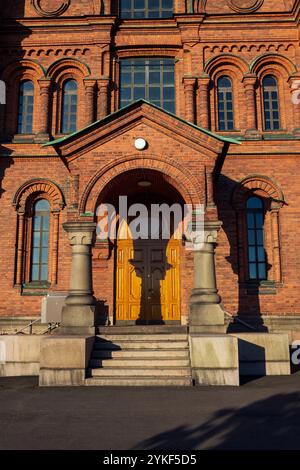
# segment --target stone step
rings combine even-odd
[[[131,367],[140,367],[145,368],[158,367],[162,368],[167,367],[189,367],[190,363],[188,358],[184,359],[152,358],[154,357],[142,358],[142,357],[138,359],[134,358],[105,359],[107,360],[95,359],[91,359],[90,364],[90,368],[107,368],[120,367],[124,368]]]
[[[140,335],[132,334],[112,334],[108,335],[96,335],[96,342],[111,341],[111,342],[124,341],[182,341],[188,341],[188,337],[187,334],[138,334]]]
[[[158,334],[162,333],[164,334],[183,333],[187,334],[188,329],[186,325],[172,324],[173,325],[135,325],[121,326],[117,325],[109,326],[98,326],[98,332],[100,335],[113,334],[123,335],[124,334]]]
[[[187,341],[172,341],[174,340],[166,341],[155,340],[151,341],[140,341],[136,340],[132,341],[127,341],[121,340],[117,342],[104,341],[94,342],[94,350],[101,350],[106,349],[104,350],[137,349],[182,349],[187,349],[188,345]]]
[[[191,375],[191,371],[189,367],[180,367],[182,368],[174,367],[146,367],[129,367],[125,368],[121,367],[115,367],[111,368],[107,367],[105,369],[103,368],[92,369],[91,372],[92,377],[104,376],[109,377],[113,376],[117,377],[130,376],[143,377],[141,376],[154,377],[158,376],[163,377],[176,377],[189,376]]]
[[[97,359],[120,358],[154,358],[152,359],[163,358],[174,359],[189,358],[189,352],[188,348],[182,349],[162,349],[158,350],[152,349],[146,349],[135,349],[113,350],[93,350],[92,359]]]
[[[125,377],[107,377],[103,376],[101,377],[94,377],[88,378],[84,381],[86,386],[99,386],[124,387],[133,386],[131,387],[140,386],[148,387],[150,386],[159,387],[172,386],[176,387],[181,386],[192,386],[192,381],[191,377],[186,376],[180,377],[152,377],[154,376],[146,377],[135,376]]]

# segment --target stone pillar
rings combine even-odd
[[[37,135],[35,139],[36,142],[44,142],[49,140],[49,134],[50,114],[51,92],[51,79],[47,78],[38,80],[39,85],[40,89],[40,109],[38,123]]]
[[[293,131],[297,136],[300,135],[300,77],[294,76],[289,78],[289,81],[291,93],[291,98],[293,113]]]
[[[201,127],[205,129],[209,129],[209,95],[210,77],[207,75],[203,75],[198,79],[199,101],[199,107],[198,116],[199,114],[198,125]]]
[[[184,78],[185,103],[185,117],[188,122],[195,123],[195,78]]]
[[[97,119],[101,119],[105,117],[109,114],[108,105],[108,101],[109,85],[110,81],[109,78],[103,78],[98,80],[98,98],[97,115]]]
[[[221,299],[218,293],[216,282],[215,261],[215,248],[217,237],[217,233],[221,226],[220,221],[214,222],[205,222],[204,235],[204,242],[202,237],[194,239],[194,287],[190,299],[190,311],[189,324],[191,333],[225,333],[225,323],[224,312],[221,306]]]
[[[95,105],[95,88],[96,80],[90,79],[86,79],[84,80],[85,90],[85,125],[87,126],[95,121],[94,115]]]
[[[23,209],[19,209],[18,214],[18,236],[17,257],[17,263],[16,282],[16,286],[21,287],[23,282],[23,267],[24,245],[24,236],[25,214],[25,210]]]
[[[247,125],[246,134],[250,135],[257,136],[258,132],[257,127],[256,102],[256,95],[255,90],[257,79],[255,75],[249,74],[244,76],[243,81],[245,92],[246,103],[247,115]]]
[[[186,0],[174,0],[174,4],[173,2],[174,7],[173,8],[174,14],[182,14],[186,12]]]
[[[71,222],[62,224],[69,237],[69,241],[72,248],[72,253],[71,276],[69,293],[66,299],[66,305],[63,309],[61,327],[57,334],[77,334],[86,335],[95,334],[95,300],[93,296],[92,277],[91,246],[93,242],[96,227],[96,223],[84,222]]]

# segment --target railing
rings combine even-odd
[[[234,316],[229,313],[225,311],[224,313],[229,317],[235,321],[239,322],[239,323],[253,331],[257,331],[257,329],[251,325],[250,325],[242,320],[236,316]]]
[[[21,333],[28,328],[29,328],[29,334],[32,335],[33,333],[33,325],[41,321],[41,317],[38,318],[38,319],[31,321],[25,326],[18,330],[14,333],[16,335]],[[59,323],[51,324],[53,323],[48,323],[48,325],[47,329],[39,333],[39,334],[43,335],[49,333],[55,329],[59,327]]]

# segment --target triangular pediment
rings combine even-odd
[[[61,156],[67,159],[74,159],[99,147],[108,142],[112,142],[112,149],[114,139],[131,131],[142,124],[149,127],[156,137],[163,134],[193,149],[214,159],[223,152],[224,146],[233,143],[239,143],[238,141],[218,135],[195,125],[144,100],[139,100],[121,109],[94,123],[71,134],[47,143],[43,146],[53,146]]]

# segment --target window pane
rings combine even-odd
[[[234,128],[233,100],[232,82],[230,78],[225,76],[218,79],[217,85],[218,105],[218,126],[219,130],[233,130]]]
[[[263,80],[263,95],[265,130],[280,130],[279,102],[278,85],[276,78],[271,76],[266,76]]]
[[[248,251],[249,261],[252,262],[256,261],[256,249],[253,247],[249,247]]]
[[[259,279],[263,280],[266,279],[267,275],[266,277],[266,267],[265,263],[260,263],[259,266]]]
[[[20,83],[19,90],[18,128],[18,134],[31,134],[33,131],[33,120],[34,98],[34,86],[32,82],[27,80]]]
[[[36,202],[33,208],[32,238],[31,254],[30,281],[43,281],[47,280],[48,272],[49,241],[49,231],[50,209],[49,201],[42,199]]]
[[[77,92],[78,88],[77,84],[75,80],[69,80],[64,83],[62,93],[62,120],[61,131],[64,133],[70,133],[76,131],[77,127]]]
[[[162,58],[141,58],[137,59],[126,59],[121,61],[120,66],[120,107],[123,107],[132,101],[140,99],[145,99],[153,104],[171,112],[175,112],[175,95],[174,72],[174,60]]]
[[[267,271],[266,266],[266,257],[264,245],[264,235],[263,231],[264,221],[264,212],[263,203],[261,199],[257,197],[250,197],[247,202],[246,208],[247,208],[246,220],[247,224],[248,259],[248,265],[249,279],[254,280],[259,280],[266,279],[266,275]]]
[[[173,0],[120,0],[120,12],[121,18],[167,18],[172,17],[173,13]]]
[[[251,263],[249,266],[249,275],[250,279],[256,279],[257,277],[257,275],[256,264]]]

